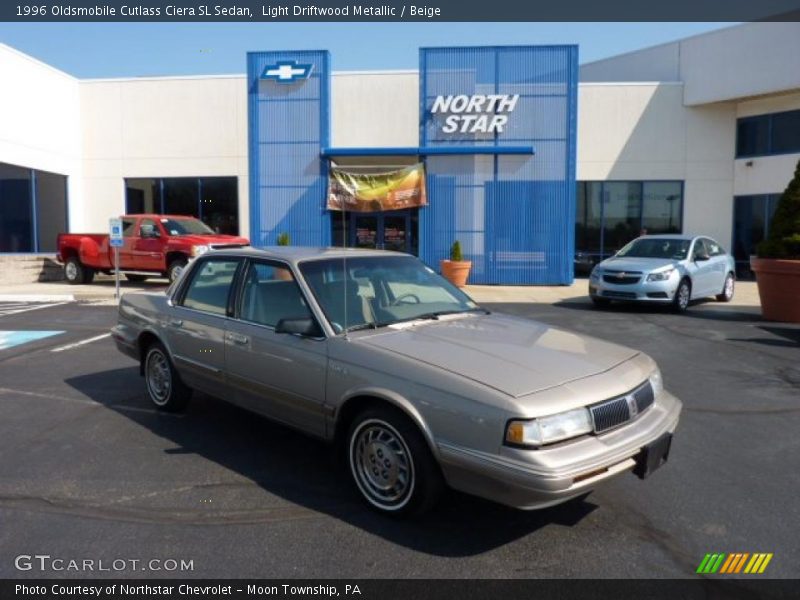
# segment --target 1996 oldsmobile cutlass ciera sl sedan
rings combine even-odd
[[[201,390],[336,444],[342,449],[357,490],[374,509],[395,515],[421,512],[433,505],[445,485],[515,507],[534,510],[585,495],[604,480],[630,470],[643,479],[666,461],[682,403],[664,389],[660,372],[653,360],[641,352],[517,317],[489,313],[415,257],[395,252],[284,247],[212,251],[196,259],[166,292],[128,293],[122,299],[113,336],[119,349],[140,362],[148,394],[158,408],[172,412],[184,408],[193,390]]]

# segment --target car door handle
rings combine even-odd
[[[173,327],[180,328],[183,324],[183,320],[179,319],[169,319],[168,324]]]
[[[241,334],[235,333],[228,333],[228,339],[234,343],[242,345],[247,344],[250,339],[246,336]]]

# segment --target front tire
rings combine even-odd
[[[677,313],[683,313],[688,309],[691,298],[691,283],[689,279],[683,279],[679,284],[673,300],[673,310]]]
[[[438,500],[444,488],[444,481],[438,466],[422,434],[414,423],[404,414],[396,409],[382,406],[366,409],[356,417],[350,427],[347,439],[348,465],[357,491],[372,508],[383,514],[397,516],[420,514],[430,509]]]
[[[159,342],[155,342],[147,348],[144,360],[144,374],[149,397],[158,409],[167,412],[177,412],[183,410],[191,397],[191,390],[183,383],[173,365],[164,347]]]
[[[168,279],[170,283],[173,283],[180,275],[187,264],[187,260],[184,258],[179,258],[172,260],[169,265],[166,274]]]
[[[716,299],[721,302],[729,302],[733,299],[734,295],[735,287],[735,279],[733,273],[728,273],[728,275],[726,276],[723,288],[722,293],[716,295]]]

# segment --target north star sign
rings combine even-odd
[[[502,133],[508,121],[508,116],[515,108],[520,95],[492,94],[488,95],[458,95],[436,96],[431,109],[431,114],[448,114],[440,130],[444,133]]]

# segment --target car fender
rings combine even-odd
[[[389,389],[371,386],[364,386],[351,389],[343,396],[335,410],[334,421],[338,423],[339,417],[343,409],[349,401],[355,398],[368,396],[377,398],[397,407],[415,423],[422,433],[429,447],[437,459],[439,455],[433,436],[432,432],[426,421],[413,402],[401,394]]]

